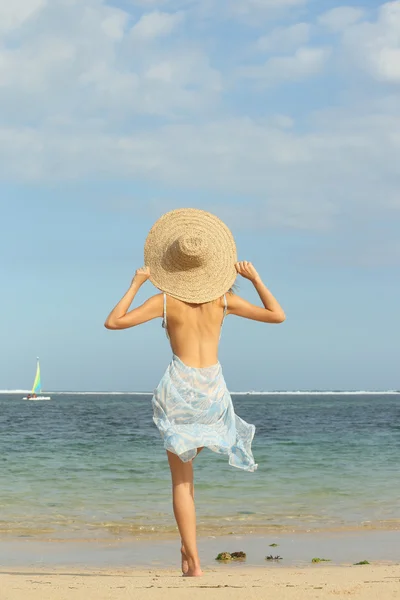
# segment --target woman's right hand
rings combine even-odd
[[[132,285],[134,282],[140,285],[142,285],[150,276],[150,268],[145,266],[136,270],[135,275],[132,281]]]
[[[258,273],[252,263],[247,261],[240,261],[235,264],[235,267],[238,273],[243,277],[250,280],[254,283],[260,281],[260,277]]]

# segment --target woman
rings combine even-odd
[[[153,419],[163,438],[171,472],[173,492],[173,509],[181,537],[182,571],[185,576],[202,576],[196,540],[196,524],[192,461],[204,447],[228,456],[230,465],[252,472],[257,468],[251,449],[255,428],[236,415],[218,361],[218,348],[222,324],[226,315],[230,314],[266,323],[282,323],[285,318],[282,308],[264,284],[255,268],[247,261],[237,262],[235,242],[229,229],[215,215],[196,209],[179,209],[162,216],[151,229],[145,244],[145,267],[138,269],[128,291],[106,319],[105,326],[110,329],[122,329],[132,327],[158,317],[163,318],[163,324],[173,352],[172,360],[153,396]],[[263,307],[253,305],[232,292],[232,286],[238,274],[251,281],[259,294]],[[133,310],[127,312],[139,289],[148,278],[161,291]]]

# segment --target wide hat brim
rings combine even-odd
[[[145,265],[150,268],[150,280],[157,288],[173,297],[186,302],[198,304],[212,301],[220,297],[231,288],[237,276],[235,265],[237,261],[237,254],[235,242],[232,234],[228,227],[216,216],[203,210],[187,208],[189,209],[177,209],[164,214],[153,226],[149,233],[145,243],[144,254]],[[172,259],[172,249],[178,240],[183,236],[189,237],[192,233],[197,237],[207,241],[207,259],[201,264],[183,268]]]

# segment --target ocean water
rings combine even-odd
[[[199,532],[215,534],[362,529],[400,529],[400,394],[314,394],[233,395],[235,409],[240,416],[257,427],[252,451],[259,466],[255,473],[247,473],[229,466],[226,457],[204,450],[195,461],[196,500]],[[32,537],[40,539],[120,539],[176,532],[172,513],[170,475],[160,436],[152,421],[151,396],[136,394],[52,394],[52,402],[29,402],[21,400],[22,394],[0,394],[0,538]]]

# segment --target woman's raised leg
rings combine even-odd
[[[169,464],[171,470],[173,494],[173,509],[182,541],[182,550],[186,557],[188,568],[185,576],[202,576],[197,547],[196,534],[196,519],[194,499],[193,468],[192,461],[184,463],[177,455],[167,451]]]

